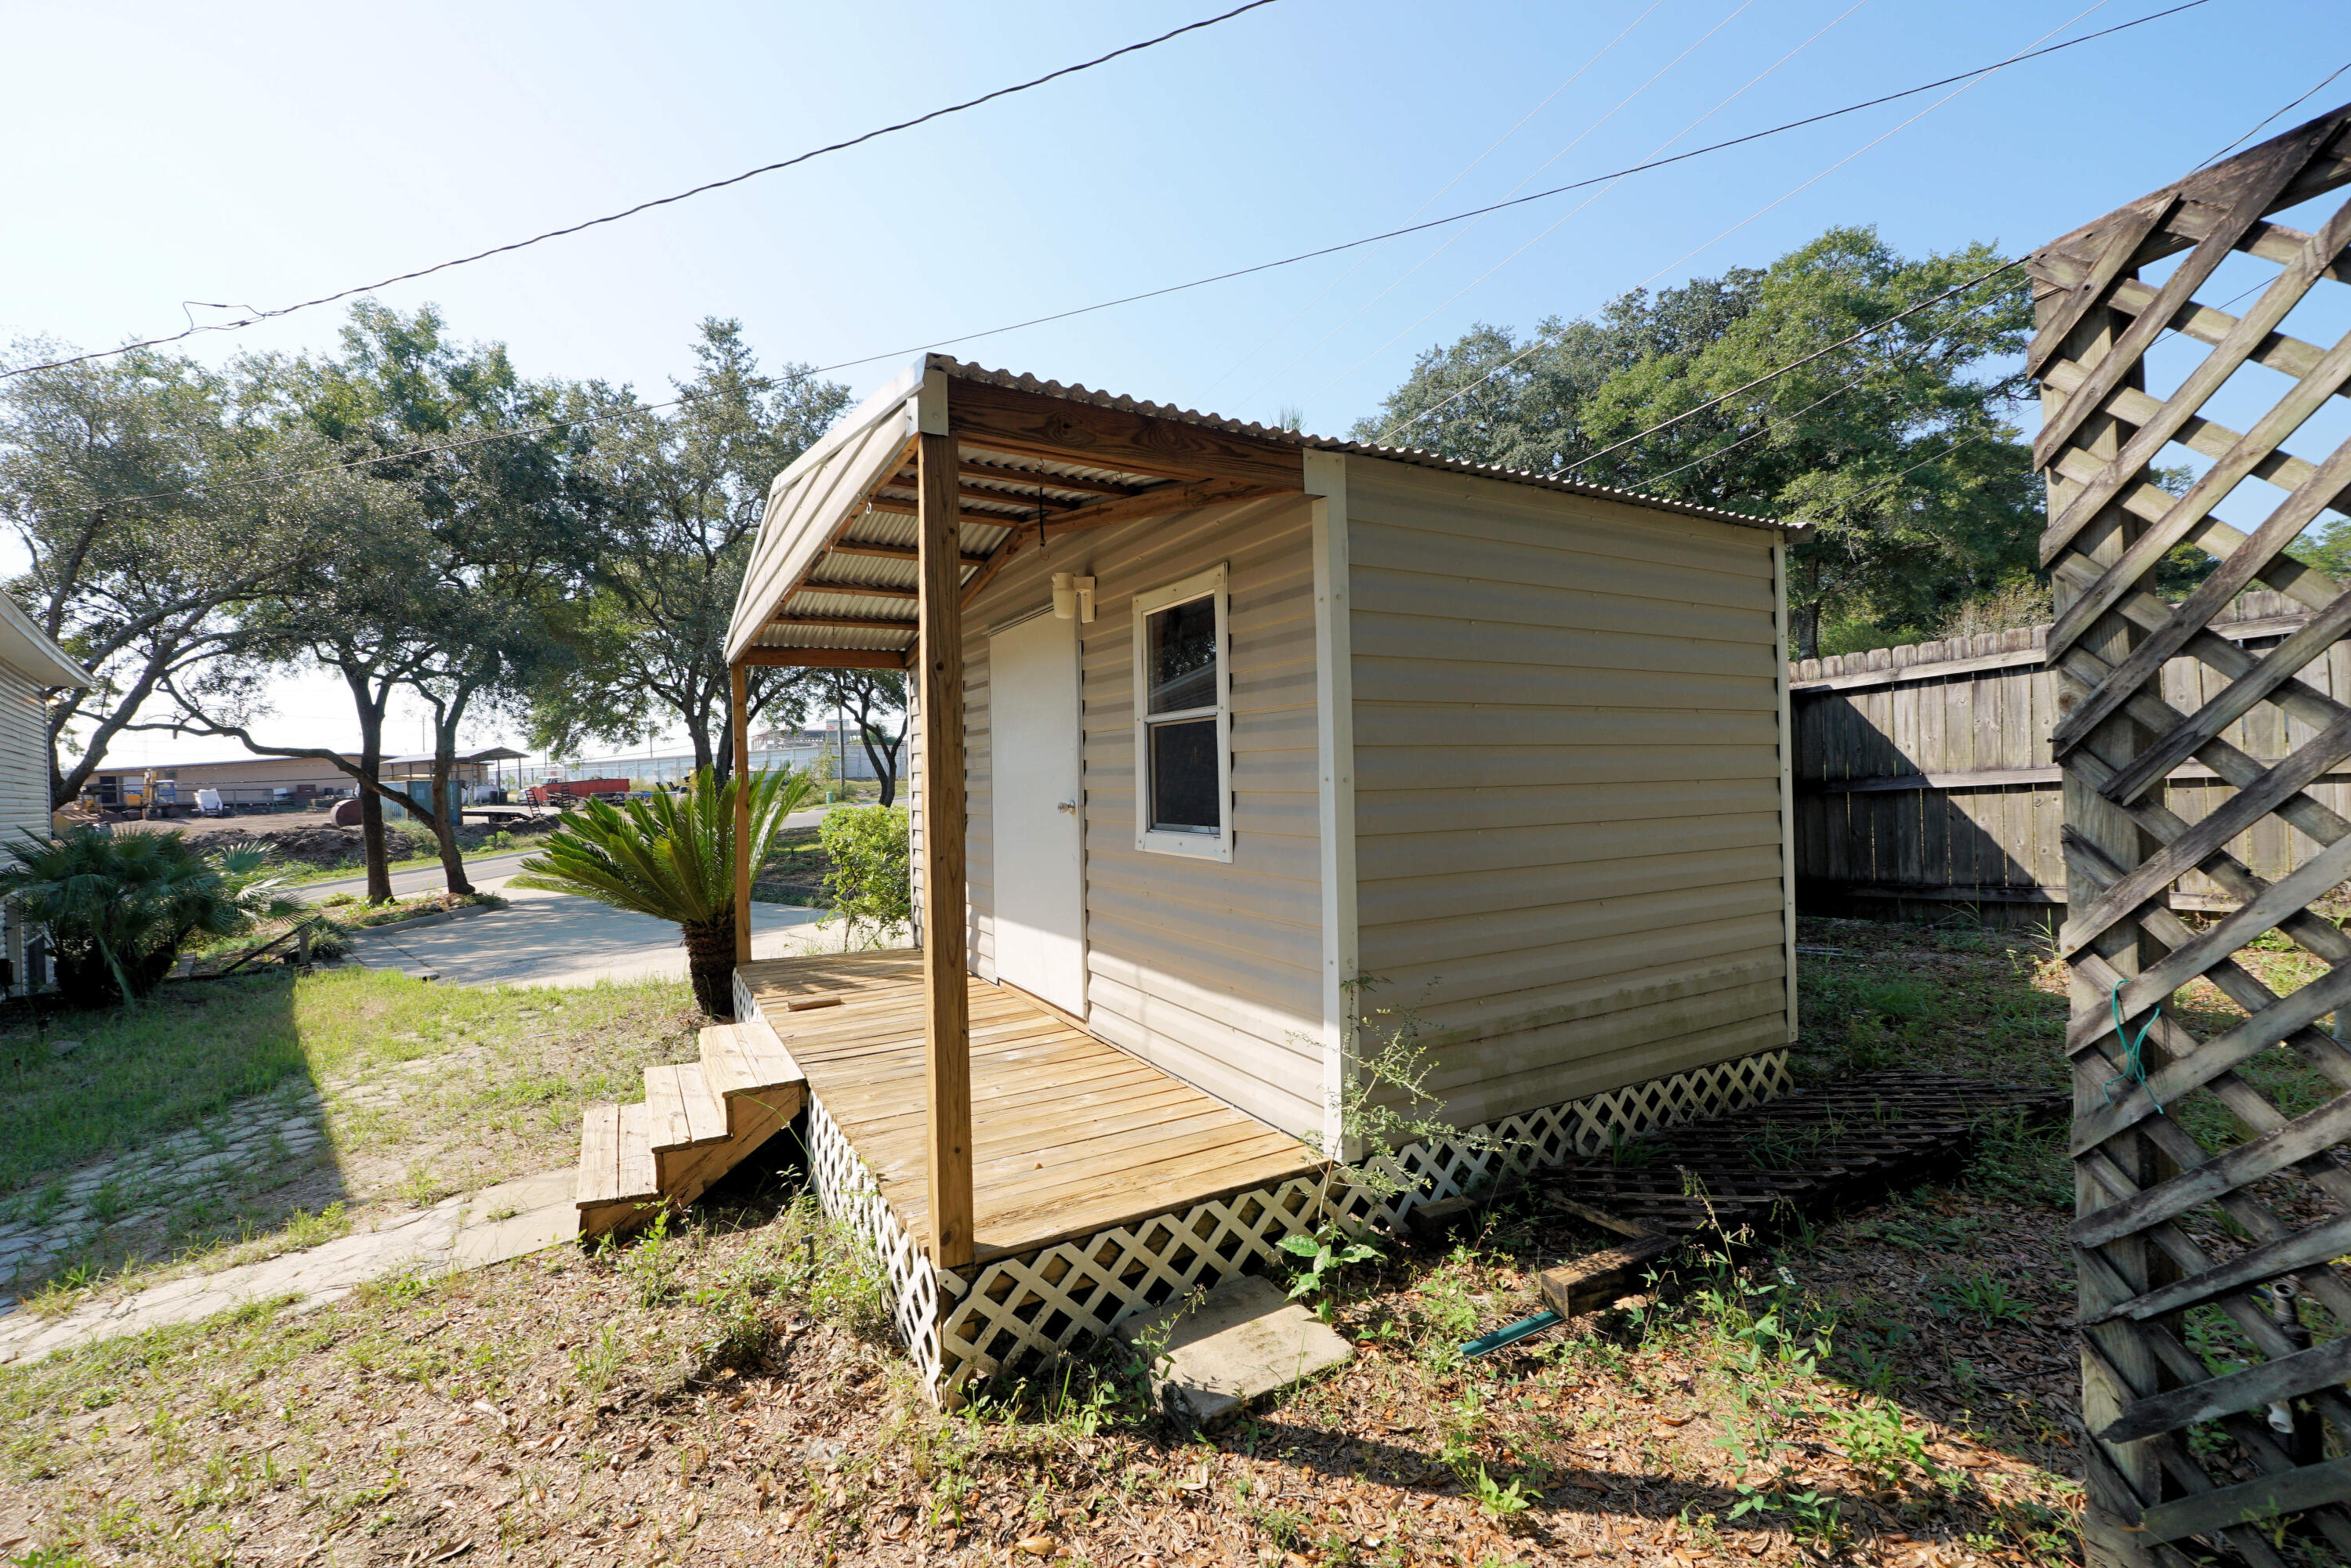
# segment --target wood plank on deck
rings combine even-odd
[[[969,980],[976,1255],[985,1262],[1318,1171],[1322,1156],[1293,1138],[1092,1036],[1011,989]],[[807,956],[737,966],[760,1013],[809,1078],[809,1089],[865,1162],[909,1231],[927,1240],[923,991],[919,956],[902,952]],[[841,1005],[809,1009],[808,1001],[830,998]]]

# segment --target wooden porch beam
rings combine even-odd
[[[1301,448],[1182,420],[1172,420],[951,376],[946,380],[950,414],[958,442],[1019,455],[1030,454],[1123,472],[1182,479],[1225,478],[1294,491],[1303,485]]]
[[[848,582],[812,579],[801,582],[795,593],[826,593],[848,596],[861,596],[912,601],[917,598],[917,590],[895,586]]]
[[[1071,531],[1114,525],[1170,512],[1224,503],[1249,501],[1298,492],[1293,488],[1250,486],[1225,480],[1207,480],[1191,484],[1169,486],[1086,507],[1076,512],[1047,520],[1040,530],[1047,539]],[[1040,538],[1040,524],[1027,523],[1001,542],[996,551],[965,586],[961,601],[968,606],[1019,549]]]
[[[957,450],[955,435],[925,434],[918,436],[919,504],[917,539],[921,753],[922,868],[921,934],[925,992],[926,1166],[933,1260],[940,1268],[964,1268],[973,1261],[974,1212],[968,999],[966,969],[966,806],[960,527],[956,494]]]
[[[1026,517],[1016,513],[979,511],[966,507],[960,510],[961,520],[1003,527],[1016,526],[1035,517],[1034,505],[1028,507]],[[891,515],[916,516],[919,508],[916,501],[876,493],[868,498],[866,505],[873,511]],[[1009,495],[988,497],[1008,505],[1019,504],[1021,498]]]
[[[795,668],[860,668],[902,670],[907,667],[907,653],[897,650],[838,649],[781,646],[747,649],[737,664],[747,666]]]
[[[1018,493],[959,484],[957,491],[960,499],[995,504],[1018,503],[1034,509],[1037,499],[1033,493],[1025,497]],[[912,471],[903,471],[883,481],[881,485],[895,489],[916,488],[919,480]],[[1049,494],[1043,501],[1048,511],[1065,510],[1085,503]],[[1054,486],[1051,477],[1044,475],[1024,475],[1018,477],[1030,486],[1032,492],[1040,481],[1049,490]],[[1007,470],[1008,474],[1018,475],[1019,471]]]
[[[736,661],[729,665],[730,687],[729,718],[734,779],[733,821],[734,850],[733,914],[735,962],[739,965],[751,961],[751,885],[756,870],[750,846],[749,758],[747,724],[747,661]]]

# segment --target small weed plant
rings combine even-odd
[[[1952,1270],[1939,1277],[1935,1299],[1939,1309],[1948,1315],[1969,1314],[1989,1322],[2025,1320],[2031,1309],[2011,1294],[2001,1279],[1983,1270]]]
[[[1362,998],[1380,983],[1364,977],[1350,987],[1359,1012],[1358,1038],[1367,1043],[1338,1100],[1339,1145],[1311,1133],[1307,1140],[1330,1157],[1317,1191],[1315,1211],[1321,1219],[1311,1232],[1287,1236],[1280,1245],[1304,1263],[1291,1295],[1326,1301],[1332,1280],[1346,1269],[1374,1260],[1384,1254],[1367,1239],[1364,1223],[1345,1217],[1356,1206],[1374,1212],[1419,1190],[1420,1181],[1398,1166],[1392,1152],[1416,1143],[1446,1141],[1469,1154],[1508,1155],[1513,1145],[1502,1140],[1464,1132],[1437,1113],[1443,1102],[1425,1087],[1434,1065],[1421,1039],[1426,1028],[1415,1010],[1396,1007],[1361,1010]]]
[[[1865,1399],[1858,1406],[1830,1418],[1839,1444],[1849,1462],[1876,1483],[1881,1490],[1898,1490],[1906,1485],[1913,1467],[1932,1485],[1945,1479],[1928,1450],[1925,1436],[1907,1428],[1897,1407],[1881,1399]]]
[[[670,1235],[670,1212],[664,1207],[644,1229],[634,1245],[616,1249],[615,1270],[632,1287],[639,1306],[651,1311],[674,1301],[679,1293],[678,1278],[683,1262],[683,1245]]]
[[[1496,1481],[1484,1465],[1480,1463],[1472,1484],[1472,1494],[1480,1508],[1490,1513],[1506,1520],[1524,1512],[1531,1507],[1536,1496],[1524,1490],[1522,1478],[1513,1478],[1506,1485]]]

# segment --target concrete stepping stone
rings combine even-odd
[[[1215,1427],[1258,1398],[1279,1392],[1351,1359],[1353,1345],[1300,1303],[1287,1300],[1273,1283],[1257,1275],[1228,1278],[1202,1297],[1183,1298],[1123,1322],[1116,1331],[1125,1342],[1156,1356],[1149,1375],[1154,1395],[1169,1416],[1182,1425]]]

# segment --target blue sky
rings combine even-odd
[[[1047,89],[606,228],[385,291],[389,304],[440,303],[458,333],[507,340],[526,372],[666,385],[704,315],[737,315],[765,358],[822,364],[890,355],[837,373],[861,393],[888,376],[912,346],[1291,253],[1607,170],[1896,89],[2163,8],[2160,0],[1655,0],[1436,5],[1286,1]],[[0,337],[39,333],[88,348],[184,325],[183,299],[268,307],[588,217],[1049,69],[1211,13],[1216,0],[1124,5],[287,7],[10,6],[12,157],[0,162]],[[1948,89],[1506,215],[955,349],[980,361],[1253,419],[1299,406],[1309,428],[1336,432],[1372,409],[1421,351],[1482,320],[1518,326],[1591,310],[1625,288],[1764,262],[1836,223],[1869,223],[1907,253],[1986,240],[2020,252],[2186,172],[2351,57],[2351,8],[2296,0],[2215,0],[2195,11],[1998,74],[1942,102]],[[196,343],[200,357],[328,343],[339,321],[333,307]],[[339,724],[334,696],[297,683],[280,706],[289,724]],[[2272,130],[2351,98],[2348,75]],[[158,760],[221,744],[148,742]]]

